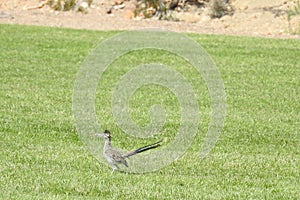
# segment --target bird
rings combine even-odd
[[[111,134],[109,130],[105,130],[104,133],[100,133],[94,134],[98,137],[103,137],[105,140],[103,151],[103,154],[107,161],[109,163],[113,170],[117,170],[119,171],[120,169],[118,165],[121,164],[122,164],[127,167],[128,167],[128,162],[127,164],[126,158],[128,158],[139,153],[152,149],[159,147],[161,144],[162,140],[159,141],[155,143],[141,147],[135,150],[129,152],[122,155],[123,154],[111,146]]]

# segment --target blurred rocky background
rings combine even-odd
[[[236,34],[240,31],[242,35],[300,35],[300,3],[296,0],[196,0],[14,0],[8,1],[4,0],[0,0],[0,23],[20,23],[23,19],[24,23],[28,17],[28,24],[34,17],[36,21],[42,22],[43,14],[46,15],[44,22],[53,26],[58,21],[52,22],[52,20],[58,20],[61,25],[73,23],[72,28],[78,22],[76,28],[86,28],[85,25],[80,25],[81,20],[90,24],[96,28],[101,29],[101,23],[105,27],[110,26],[105,23],[111,23],[111,29],[118,29],[118,27],[123,27],[120,29],[131,29],[128,26],[138,27],[136,21],[144,21],[144,23],[140,23],[140,28],[153,25],[158,27],[160,23],[152,21],[167,21],[171,23],[162,22],[161,25],[169,27],[174,26],[180,29],[180,24],[183,31],[201,32],[201,26],[207,33],[210,28],[212,33],[218,33],[223,34],[227,32]],[[72,16],[75,21],[71,21],[70,16]],[[60,22],[57,18],[59,16],[61,17]],[[54,14],[57,17],[52,19]],[[190,28],[183,28],[188,25]],[[194,28],[191,26],[198,26]]]

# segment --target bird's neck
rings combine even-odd
[[[105,140],[104,149],[106,149],[110,147],[111,147],[111,142],[109,138],[106,138]]]

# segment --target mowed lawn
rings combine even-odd
[[[77,73],[86,56],[102,41],[118,32],[91,31],[1,24],[0,29],[0,85],[0,199],[7,199],[300,199],[300,40],[290,39],[270,39],[243,37],[187,34],[205,48],[215,62],[224,82],[227,98],[227,114],[224,128],[218,142],[207,157],[199,160],[199,153],[209,122],[209,94],[202,79],[193,73],[193,69],[186,63],[157,50],[143,50],[134,52],[114,62],[105,74],[97,92],[96,110],[103,128],[109,128],[115,133],[113,144],[119,148],[131,150],[162,137],[171,140],[179,126],[180,114],[176,97],[164,88],[157,86],[140,89],[130,103],[133,107],[132,119],[142,126],[149,122],[149,108],[162,96],[164,107],[171,113],[157,138],[146,140],[133,139],[121,131],[114,122],[111,112],[110,100],[112,87],[117,80],[133,66],[143,62],[159,61],[171,65],[195,85],[200,109],[202,122],[199,127],[198,134],[185,155],[168,166],[156,172],[143,174],[112,173],[110,168],[92,156],[77,135],[72,108],[73,89]]]

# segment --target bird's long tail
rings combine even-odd
[[[129,158],[127,157],[129,157],[145,151],[159,147],[162,144],[160,143],[164,140],[161,140],[157,142],[149,145],[147,145],[143,147],[137,149],[133,151],[126,153],[123,157]]]

